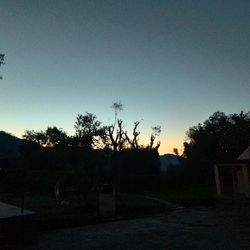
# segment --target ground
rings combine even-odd
[[[249,203],[245,201],[235,206],[235,203],[225,202],[213,207],[174,208],[167,212],[158,216],[128,220],[122,220],[103,224],[72,228],[40,232],[38,243],[33,249],[44,250],[84,249],[167,249],[171,250],[180,249],[216,249],[232,249],[236,250],[241,249],[250,249],[250,242]]]

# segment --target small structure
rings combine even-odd
[[[245,150],[244,150],[240,156],[239,156],[235,162],[225,163],[216,163],[214,166],[214,170],[215,178],[217,193],[220,197],[222,194],[229,193],[242,193],[246,195],[246,197],[250,198],[249,183],[250,160],[250,146]]]

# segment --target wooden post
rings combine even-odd
[[[236,177],[236,170],[234,166],[231,167],[232,171],[232,175],[233,189],[234,193],[238,192],[237,191],[237,186],[238,188]]]
[[[246,164],[242,164],[242,168],[244,183],[244,189],[245,193],[249,191],[249,186],[248,171],[247,166]]]
[[[221,189],[221,185],[219,175],[219,170],[217,165],[214,165],[214,170],[215,178],[217,193],[218,196],[221,196],[221,192],[222,194]]]

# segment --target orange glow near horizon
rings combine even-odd
[[[173,154],[173,149],[176,147],[181,155],[183,152],[183,144],[184,140],[182,136],[172,135],[174,136],[161,136],[154,141],[160,141],[161,143],[159,150],[159,154],[161,155],[171,153],[169,154]],[[148,138],[140,137],[141,144],[146,145],[149,143]]]
[[[169,139],[165,141],[163,140],[161,141],[161,145],[159,149],[159,154],[161,155],[169,153],[174,154],[173,151],[174,148],[177,148],[179,152],[180,156],[183,152],[183,140],[182,138],[174,137],[172,138],[167,138]]]

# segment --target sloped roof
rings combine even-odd
[[[240,155],[237,159],[238,160],[250,160],[250,146],[248,146]]]

